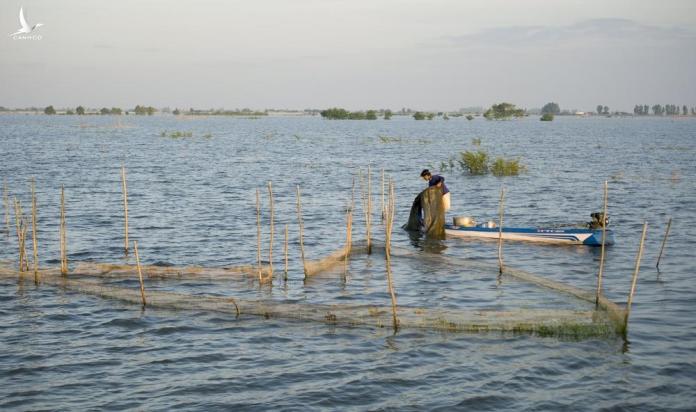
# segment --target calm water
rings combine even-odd
[[[412,199],[423,186],[419,171],[473,147],[473,137],[493,156],[519,157],[529,170],[515,178],[470,177],[453,170],[444,173],[452,193],[453,214],[472,215],[480,221],[496,218],[500,185],[507,186],[506,220],[511,226],[570,224],[588,221],[590,212],[601,210],[603,180],[610,180],[609,211],[618,244],[608,250],[605,278],[606,296],[625,303],[643,221],[650,223],[627,342],[619,338],[578,341],[503,334],[453,334],[406,330],[398,332],[243,317],[237,320],[221,314],[146,308],[54,288],[0,279],[0,410],[144,409],[149,410],[189,409],[494,410],[693,410],[696,399],[696,287],[693,252],[696,245],[696,119],[589,119],[559,118],[548,124],[534,118],[510,122],[455,119],[448,121],[324,121],[317,118],[201,119],[0,115],[0,176],[28,210],[30,178],[37,178],[40,257],[43,265],[58,265],[58,205],[60,184],[66,185],[70,261],[122,261],[122,218],[119,167],[125,163],[128,173],[131,234],[145,263],[218,266],[254,263],[256,254],[255,189],[261,188],[265,221],[268,217],[266,183],[272,180],[276,204],[276,266],[282,253],[282,226],[290,224],[291,266],[289,283],[263,288],[243,280],[213,285],[206,282],[149,282],[147,288],[324,303],[388,303],[383,258],[376,256],[353,259],[345,285],[335,271],[303,283],[298,252],[294,189],[302,186],[307,252],[311,259],[327,254],[344,241],[344,208],[357,170],[372,163],[374,192],[379,192],[379,168],[396,180],[397,222],[405,222]],[[395,260],[393,270],[400,305],[471,309],[586,308],[583,302],[507,278],[496,284],[496,244],[451,239],[434,246],[412,241],[398,229],[393,242],[423,259]],[[596,248],[505,244],[506,264],[592,290],[600,256]],[[16,238],[0,233],[0,261],[16,262]],[[674,221],[660,272],[654,266],[668,217]],[[450,264],[449,257],[469,258],[485,268]],[[159,136],[164,131],[192,132],[194,137],[177,139]],[[354,240],[363,237],[362,219],[356,215]],[[119,285],[136,288],[137,283],[125,279]],[[373,230],[380,239],[384,230],[379,224]]]

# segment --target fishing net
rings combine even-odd
[[[407,231],[423,231],[427,238],[436,239],[445,239],[445,233],[444,227],[445,221],[445,212],[443,200],[442,189],[436,186],[432,186],[420,193],[413,201],[408,221],[403,227]]]
[[[611,324],[605,319],[599,319],[594,311],[531,309],[507,311],[483,310],[467,311],[399,306],[398,311],[400,328],[410,328],[457,332],[479,332],[492,331],[522,333],[533,333],[544,336],[567,336],[574,337],[597,336],[613,334]],[[193,310],[226,313],[234,317],[251,316],[317,322],[347,326],[390,327],[392,323],[392,314],[390,306],[344,304],[334,305],[266,300],[239,299],[231,296],[212,296],[148,290],[146,294],[146,307],[181,310]],[[41,275],[42,283],[85,294],[136,304],[143,304],[139,289],[110,285],[78,278],[72,274],[66,277],[60,275],[58,270],[42,270]],[[30,273],[21,274],[6,268],[0,268],[0,278],[17,278],[27,281],[31,279]]]

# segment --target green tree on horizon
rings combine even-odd
[[[517,118],[525,116],[525,110],[518,108],[513,104],[505,102],[493,105],[484,113],[484,117],[489,120],[493,119],[496,120],[502,120],[509,119],[513,117]]]
[[[541,115],[546,114],[559,115],[561,112],[560,106],[556,103],[555,102],[551,102],[544,105],[541,110]]]
[[[55,115],[56,113],[56,112],[53,106],[51,104],[44,109],[44,113],[47,115]]]

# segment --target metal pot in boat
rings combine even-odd
[[[468,216],[457,216],[453,217],[453,224],[456,226],[468,227],[472,227],[476,225],[475,221],[472,217]]]

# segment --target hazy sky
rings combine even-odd
[[[563,108],[593,110],[597,103],[631,111],[634,104],[672,103],[696,106],[696,0],[422,0],[318,0],[172,1],[0,0],[0,73],[0,106],[112,106],[131,107],[137,104],[177,107],[323,108],[334,105],[349,108],[380,108],[449,109],[507,101],[529,108],[556,100]],[[41,35],[41,40],[15,40],[9,35],[19,28],[18,12],[22,5],[29,24],[44,23],[31,34]]]

